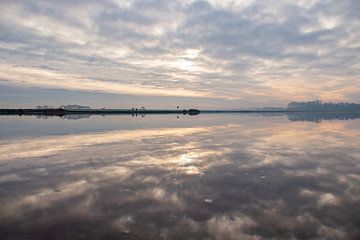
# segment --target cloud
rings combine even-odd
[[[0,79],[5,79],[12,82],[13,84],[17,85],[40,86],[50,88],[54,88],[93,91],[102,91],[110,93],[135,94],[154,96],[174,96],[174,90],[167,88],[148,86],[141,86],[137,84],[122,84],[118,82],[108,81],[104,81],[97,79],[89,79],[85,78],[80,75],[69,74],[65,74],[48,68],[13,66],[6,64],[0,64]],[[202,96],[203,93],[178,88],[177,91],[176,96],[184,96],[193,97]]]
[[[239,105],[245,99],[251,99],[259,103],[273,103],[299,99],[320,98],[327,100],[358,100],[356,94],[360,89],[359,41],[360,37],[358,13],[360,6],[356,0],[337,1],[333,0],[328,1],[304,0],[295,2],[283,0],[277,2],[248,0],[236,2],[232,1],[136,1],[94,1],[28,2],[16,1],[2,1],[0,11],[0,53],[4,64],[23,66],[22,76],[14,75],[7,84],[13,85],[32,74],[28,69],[36,65],[55,69],[66,78],[77,77],[66,84],[43,75],[23,84],[45,88],[58,88],[141,95],[190,96],[208,97],[235,100]]]

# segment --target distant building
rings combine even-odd
[[[50,107],[46,105],[40,105],[36,106],[36,109],[49,109]]]
[[[43,105],[39,105],[34,108],[39,109],[55,109],[55,107],[53,106]]]
[[[60,106],[60,108],[69,110],[84,109],[92,109],[88,106],[85,106],[73,104],[74,105],[64,105]]]

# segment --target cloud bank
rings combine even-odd
[[[358,16],[360,5],[356,0],[334,1],[307,0],[295,1],[257,1],[253,0],[235,1],[167,1],[163,0],[131,1],[78,1],[1,1],[0,6],[0,79],[1,85],[73,90],[77,91],[162,97],[176,97],[209,98],[233,102],[240,106],[251,99],[251,103],[266,104],[284,103],[288,101],[319,98],[328,101],[359,101],[360,77],[360,20]]]

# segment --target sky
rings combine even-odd
[[[269,106],[286,106],[287,102],[312,100],[360,102],[360,0],[276,0],[220,0],[197,1],[185,0],[135,0],[131,1],[105,0],[65,0],[59,1],[31,0],[0,0],[0,107],[32,107],[38,105],[82,104],[97,107],[128,108],[142,106],[153,108],[195,107],[200,108],[223,108],[227,109]]]

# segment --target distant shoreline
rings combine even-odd
[[[199,109],[185,109],[181,110],[179,109],[175,110],[157,109],[145,109],[147,110],[141,109],[66,109],[58,108],[36,109],[27,108],[25,109],[0,109],[0,115],[37,115],[56,116],[60,116],[76,114],[76,115],[83,114],[115,114],[137,115],[146,114],[183,114],[196,115],[200,113]]]
[[[0,109],[0,115],[36,115],[57,116],[87,114],[110,115],[130,115],[153,114],[170,114],[197,115],[201,113],[207,114],[212,113],[283,113],[287,114],[292,113],[306,113],[310,114],[329,113],[349,113],[360,112],[360,111],[338,110],[334,111],[318,110],[320,111],[308,110],[293,110],[289,109],[277,110],[209,110],[187,109],[180,110],[180,109],[173,110],[165,109],[65,109],[59,108],[37,109],[26,108],[22,109]]]

